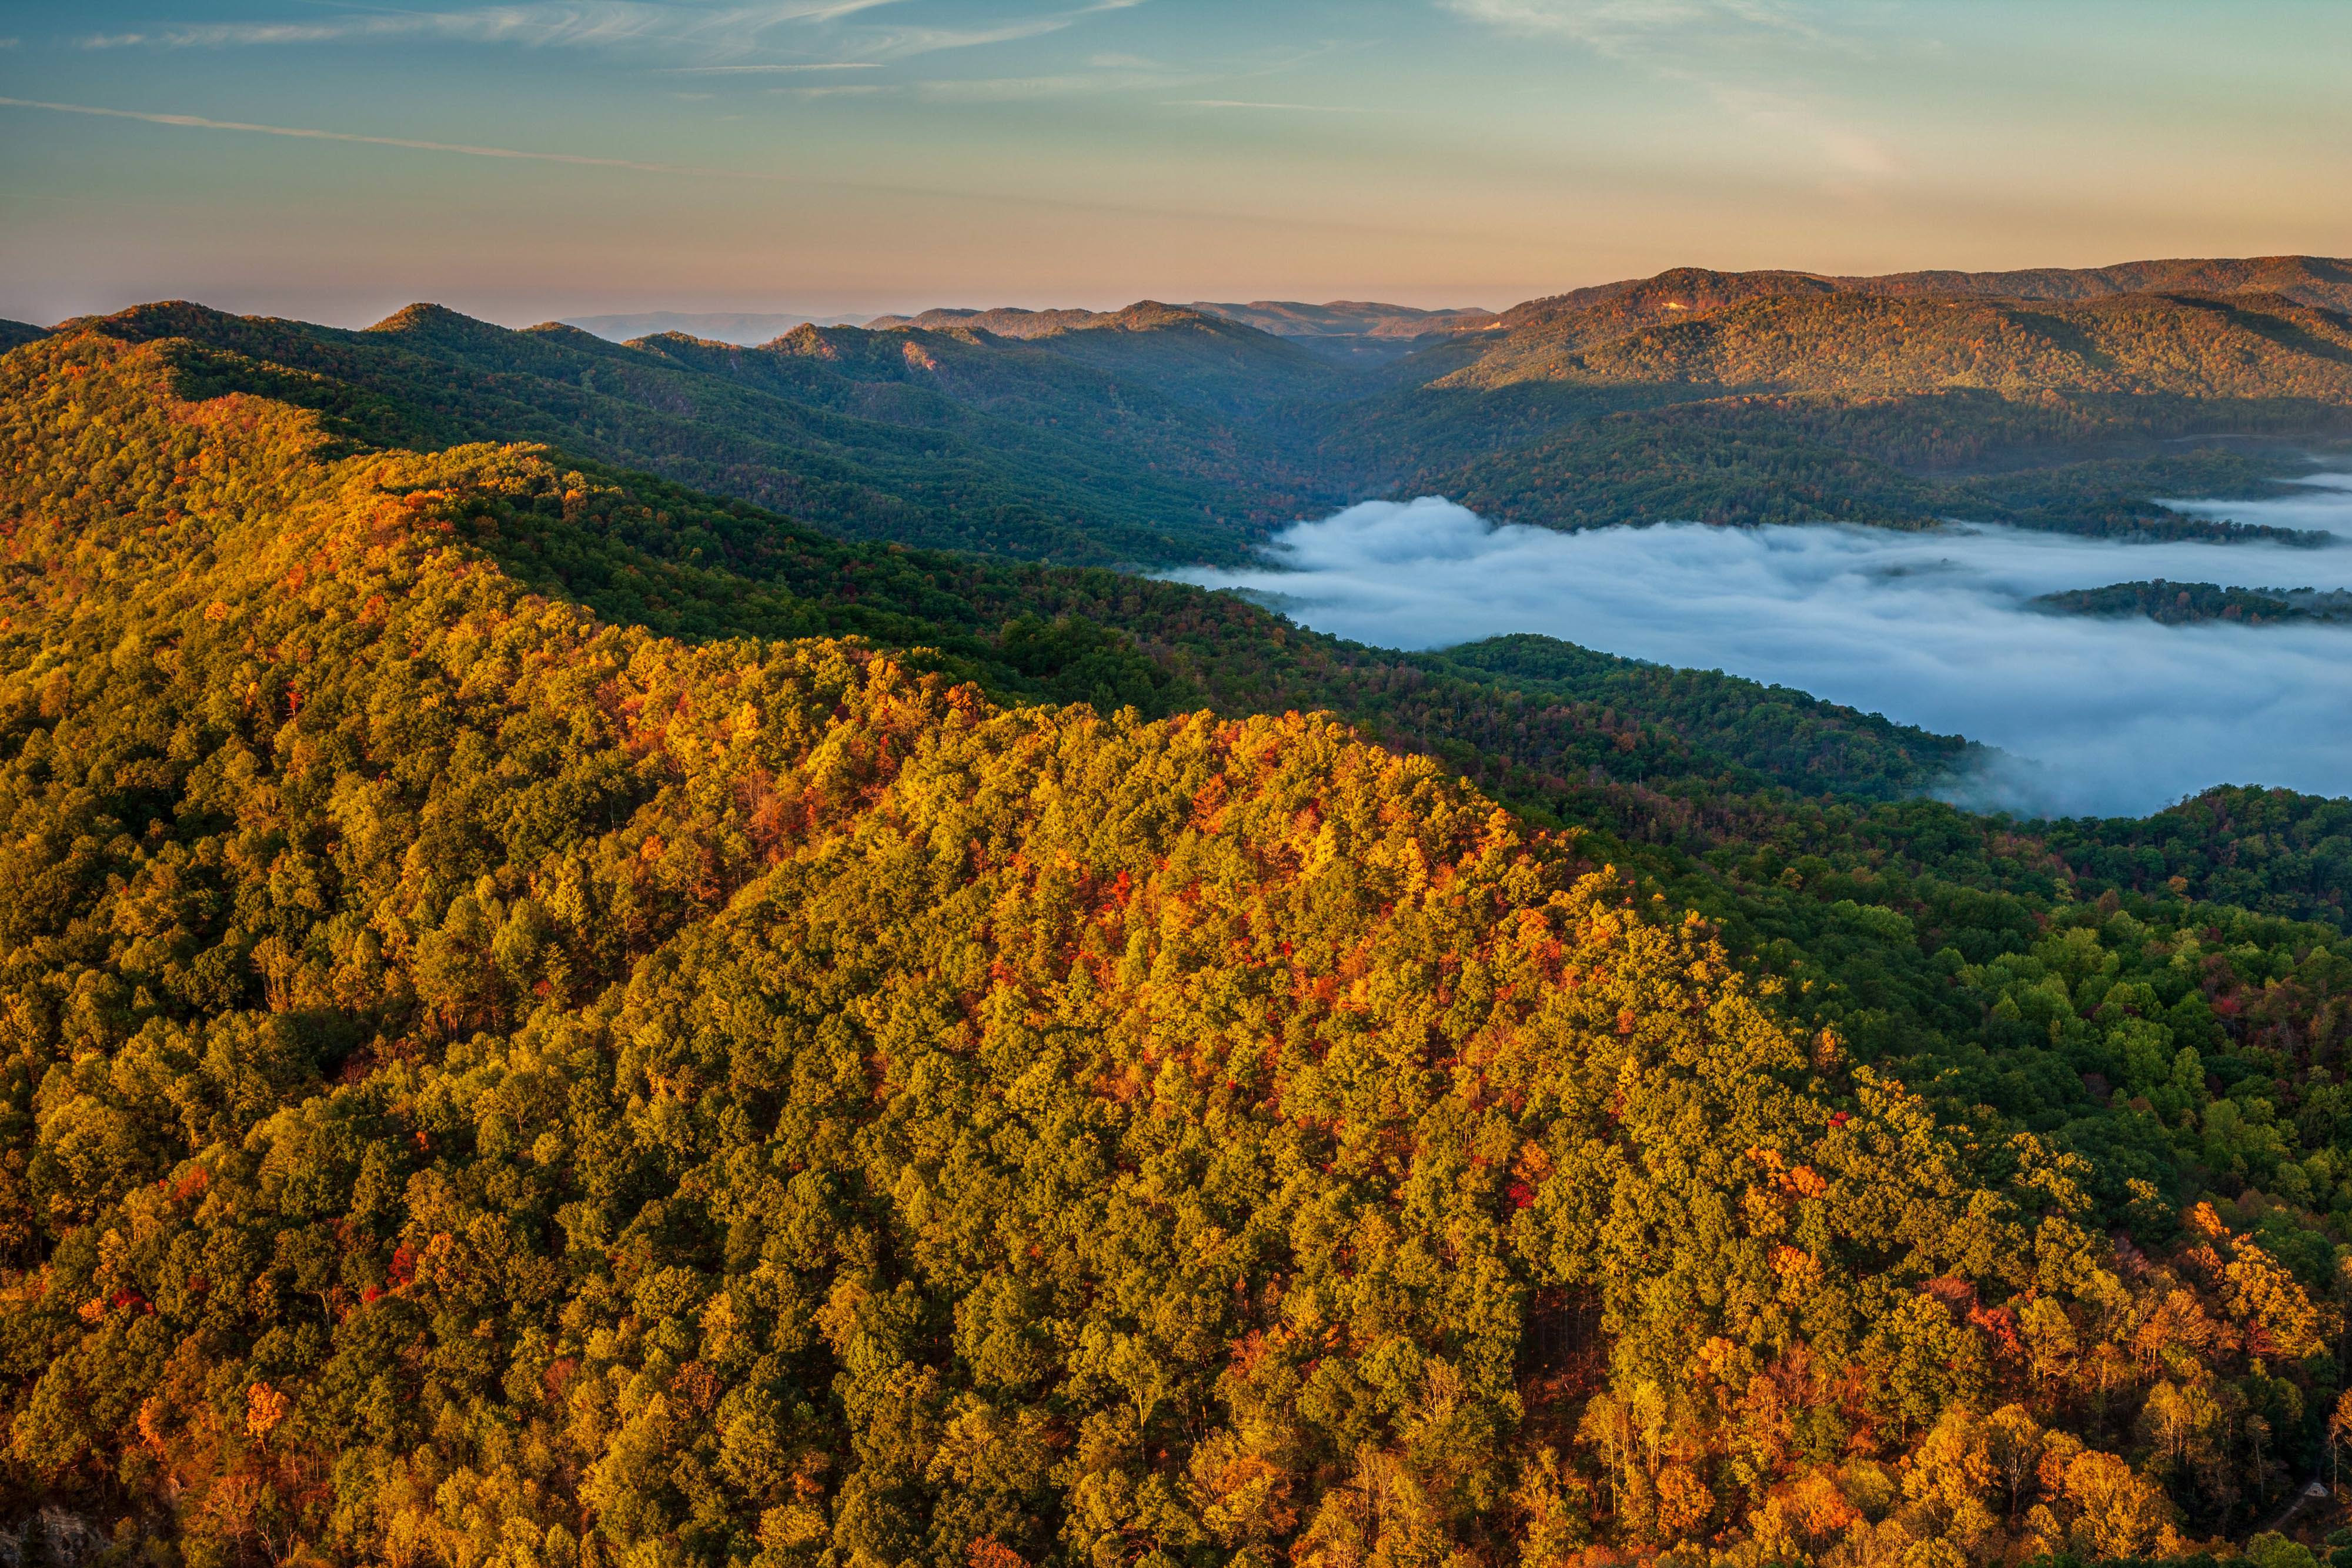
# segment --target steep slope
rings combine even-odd
[[[500,566],[510,538],[659,523],[674,495],[593,480],[535,449],[354,450],[310,411],[243,392],[187,401],[169,351],[79,333],[0,359],[0,936],[7,1505],[203,1560],[435,1561],[824,1563],[1540,1561],[1701,1551],[1991,1563],[2046,1551],[2149,1555],[2259,1510],[2305,1452],[2338,1324],[2238,1206],[2187,1207],[2019,1128],[1951,1120],[1792,1011],[1802,989],[1734,967],[1705,925],[1440,774],[1317,720],[1013,708],[850,642],[672,641],[531,592]],[[1953,961],[1956,979],[1998,990],[1987,1039],[2111,1041],[2163,1105],[2205,1106],[2206,1085],[2162,1055],[2226,962],[2136,977],[2148,928],[2101,913]],[[2279,970],[2266,1008],[2352,962],[2319,945]],[[2197,1462],[2171,1468],[2135,1435],[2175,1411]],[[1856,915],[1853,940],[1895,940],[1893,914]]]
[[[26,323],[0,319],[0,352],[37,340],[47,335],[47,329]]]

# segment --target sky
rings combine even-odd
[[[1678,265],[1866,272],[1924,267],[2081,266],[2167,255],[2352,254],[2345,162],[2352,141],[2352,5],[2343,0],[550,0],[395,5],[333,0],[0,0],[0,316],[42,323],[163,297],[357,326],[425,298],[512,325],[582,313],[659,309],[866,312],[940,305],[1117,306],[1135,299],[1377,298],[1423,306],[1489,306]]]

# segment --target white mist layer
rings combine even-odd
[[[2352,626],[2313,624],[2165,626],[2147,620],[2053,615],[2024,608],[2035,594],[2154,578],[2249,587],[2352,588],[2352,548],[2302,549],[2270,543],[2118,543],[1982,525],[1914,533],[1835,525],[1730,529],[1686,523],[1569,533],[1490,522],[1444,498],[1369,503],[1278,533],[1261,569],[1185,571],[1179,580],[1266,596],[1302,624],[1375,646],[1434,649],[1509,632],[1540,632],[1601,651],[1780,684],[1935,731],[1964,735],[2013,754],[1984,777],[1952,781],[1952,798],[2039,814],[2143,815],[2218,783],[2254,783],[2331,795],[2352,793]],[[2352,535],[2352,476],[2335,476],[2307,499],[2210,504],[2212,515]]]
[[[2314,492],[2311,496],[2293,496],[2256,500],[2167,500],[2160,503],[2169,509],[2199,517],[2294,529],[2317,530],[2352,538],[2352,474],[2322,474],[2294,481]],[[2236,583],[2228,586],[2306,586],[2302,584],[2261,585]]]

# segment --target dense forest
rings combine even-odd
[[[2204,583],[2177,583],[2159,579],[2041,595],[2032,603],[2058,612],[2109,616],[2144,616],[2169,625],[2223,621],[2253,625],[2291,621],[2352,621],[2352,592],[2341,591],[2251,589]]]
[[[2018,824],[1921,798],[1979,751],[1797,693],[1522,637],[1404,656],[1307,632],[1241,601],[1122,574],[913,549],[630,469],[661,402],[714,377],[614,392],[504,363],[515,336],[602,375],[572,341],[421,315],[374,337],[168,308],[81,324],[0,357],[0,1555],[162,1564],[1194,1565],[2000,1564],[2233,1554],[2303,1568],[2333,1517],[2289,1509],[2352,1423],[2342,1374],[2352,1281],[2352,804],[2220,789],[2147,821]],[[1220,332],[1184,346],[1191,408],[1229,407],[1250,343]],[[808,359],[820,380],[872,343],[828,329],[729,380],[750,400]],[[649,356],[726,351],[687,342],[614,350],[614,388]]]

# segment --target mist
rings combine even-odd
[[[2025,607],[2039,593],[2153,578],[2250,587],[2352,588],[2352,546],[2310,549],[2269,543],[2118,543],[1977,524],[1916,533],[1837,525],[1729,528],[1683,523],[1570,533],[1491,522],[1442,497],[1365,504],[1283,530],[1267,545],[1262,568],[1173,573],[1183,581],[1247,591],[1307,626],[1364,643],[1400,649],[1435,649],[1508,632],[1539,632],[1609,653],[1775,682],[1938,732],[1961,734],[2009,754],[1937,790],[1966,804],[2036,815],[2144,815],[2218,783],[2262,784],[2334,796],[2352,791],[2352,626],[2315,624],[2164,626],[2150,621],[2057,615]],[[2305,498],[2192,504],[2200,514],[2352,535],[2352,476],[2328,476]]]

